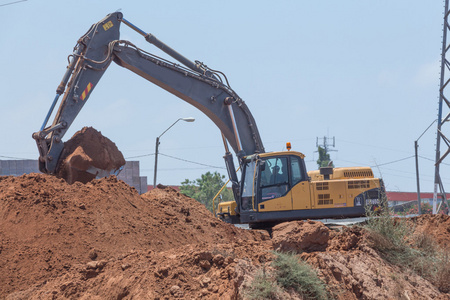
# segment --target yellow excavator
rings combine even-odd
[[[384,191],[383,181],[375,177],[370,167],[355,167],[341,168],[325,167],[307,173],[304,161],[304,154],[294,151],[285,151],[251,155],[244,158],[240,201],[231,201],[219,203],[217,211],[217,215],[226,222],[237,224],[244,223],[248,224],[253,228],[261,228],[270,227],[280,222],[303,219],[350,218],[364,216],[368,210],[379,210]]]
[[[224,159],[232,186],[235,201],[220,204],[218,215],[223,221],[234,223],[247,223],[253,227],[264,226],[288,220],[319,218],[332,218],[362,216],[368,206],[375,206],[379,204],[383,188],[382,180],[374,178],[370,168],[323,168],[319,171],[307,173],[302,153],[293,151],[279,152],[266,152],[263,145],[256,123],[247,105],[229,85],[227,77],[221,72],[209,68],[199,61],[192,62],[149,33],[145,32],[124,18],[122,12],[115,12],[96,23],[78,40],[70,57],[66,72],[56,91],[56,95],[40,130],[32,134],[39,149],[39,168],[44,173],[56,175],[61,167],[63,158],[68,155],[62,138],[84,105],[89,99],[102,76],[112,62],[133,72],[194,106],[204,113],[221,131],[225,149]],[[144,37],[146,40],[179,62],[176,63],[163,59],[137,47],[133,43],[120,39],[120,24],[125,24]],[[81,171],[103,176],[116,170],[102,170],[98,168],[103,164],[95,164],[85,159]],[[47,126],[48,121],[61,95],[63,96],[59,108],[51,125]],[[229,147],[234,151],[241,170],[241,178],[239,179]]]

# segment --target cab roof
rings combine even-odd
[[[305,156],[303,153],[295,151],[276,151],[274,152],[269,152],[258,154],[259,157],[265,158],[275,156],[279,156],[288,155],[297,156],[303,159]]]

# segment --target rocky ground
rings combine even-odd
[[[143,195],[114,177],[69,185],[64,180],[41,174],[31,174],[18,177],[6,176],[0,178],[0,299],[241,299],[257,271],[269,266],[274,257],[272,250],[299,252],[301,257],[314,267],[335,299],[450,299],[449,295],[425,279],[406,269],[389,264],[369,243],[366,230],[359,227],[348,227],[332,230],[319,222],[303,221],[284,223],[274,227],[272,238],[266,232],[241,229],[218,220],[200,204],[172,189],[161,186]],[[416,230],[431,236],[445,249],[450,245],[450,218],[446,216],[423,216],[414,220]],[[288,293],[284,298],[301,299],[299,295]]]

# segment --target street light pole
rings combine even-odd
[[[195,120],[195,118],[190,117],[188,118],[180,118],[177,120],[170,126],[161,134],[156,138],[155,155],[154,177],[153,188],[156,188],[157,174],[157,166],[159,150],[159,146],[160,142],[159,141],[162,135],[164,134],[171,128],[179,121],[181,120],[187,122],[194,122]]]

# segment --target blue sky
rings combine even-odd
[[[304,152],[308,170],[317,168],[316,137],[336,137],[336,146],[330,154],[336,166],[372,166],[376,176],[382,176],[389,191],[416,191],[414,142],[437,116],[441,42],[444,1],[199,1],[52,1],[29,0],[21,3],[0,6],[2,46],[0,50],[2,105],[0,159],[7,157],[37,159],[38,151],[31,134],[40,128],[67,66],[67,58],[79,38],[95,23],[111,12],[121,9],[125,18],[147,32],[151,33],[190,59],[202,61],[210,67],[226,74],[231,86],[246,102],[253,114],[267,151],[285,150],[285,142],[292,142],[293,150]],[[93,126],[116,143],[126,158],[140,156],[141,174],[153,182],[155,139],[178,118],[195,117],[195,123],[179,122],[161,138],[160,152],[183,160],[160,156],[158,166],[158,182],[165,184],[179,184],[186,178],[193,180],[209,170],[226,174],[222,157],[224,153],[220,132],[208,118],[193,107],[127,70],[112,64],[93,92],[89,100],[63,139],[67,139],[84,126]],[[419,140],[421,191],[433,191],[436,128],[434,124]],[[121,37],[156,55],[165,56],[128,27],[121,25]],[[441,166],[441,175],[445,186],[450,180],[447,164]],[[214,168],[186,162],[191,161],[218,167]],[[13,1],[0,0],[0,5]]]

